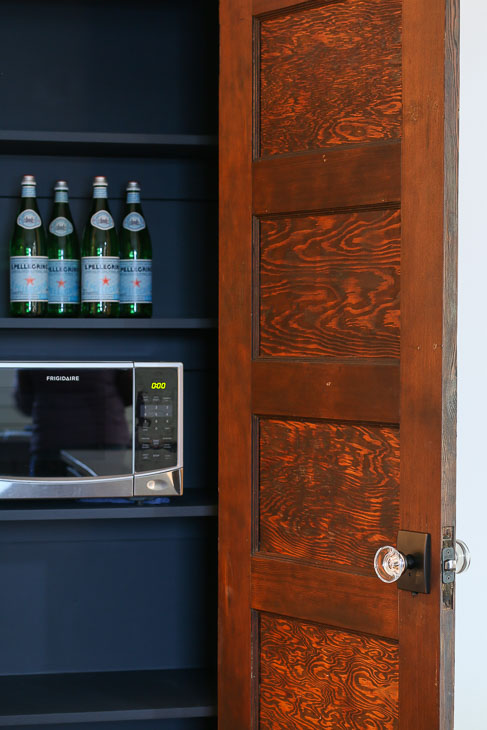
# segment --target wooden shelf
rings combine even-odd
[[[104,156],[114,154],[127,155],[192,156],[206,155],[215,153],[217,148],[217,136],[189,134],[132,134],[104,132],[70,132],[14,130],[0,130],[0,153],[58,153],[67,152],[84,154],[102,152]]]
[[[14,676],[0,677],[0,726],[42,725],[52,726],[63,723],[68,724],[87,722],[153,720],[155,719],[211,717],[216,715],[216,694],[214,676],[211,671],[203,669],[150,670],[77,674],[63,674]]]
[[[10,317],[2,317],[0,321],[0,329],[104,329],[169,329],[173,330],[194,329],[217,329],[217,319],[209,318],[142,318],[138,319],[122,318],[56,318],[40,317],[36,318]]]
[[[12,522],[64,520],[139,519],[183,518],[190,517],[212,517],[217,515],[216,495],[201,489],[189,489],[180,497],[171,497],[169,504],[152,505],[141,503],[111,504],[103,501],[97,504],[92,501],[87,502],[75,500],[58,501],[52,500],[38,501],[24,500],[14,500],[0,503],[0,522]]]

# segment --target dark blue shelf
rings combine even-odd
[[[215,154],[217,149],[217,135],[177,134],[158,134],[91,132],[32,131],[26,130],[0,130],[0,153],[57,154],[65,152],[72,154],[101,153],[105,155],[150,156],[197,156]]]
[[[205,669],[180,669],[176,670],[149,670],[76,674],[55,674],[0,677],[0,727],[43,725],[50,727],[60,724],[71,724],[87,722],[130,721],[181,718],[215,717],[216,713],[216,693],[214,673]]]
[[[59,501],[47,500],[2,502],[0,506],[0,522],[10,522],[80,520],[132,519],[152,519],[198,517],[212,517],[217,515],[216,495],[201,489],[189,489],[180,497],[172,497],[170,503],[152,506],[142,503],[112,504],[104,503],[96,504],[92,502],[84,503],[73,500]]]
[[[210,318],[149,318],[145,319],[113,318],[102,319],[90,318],[44,318],[0,317],[0,329],[88,329],[149,329],[154,330],[217,329],[217,320]]]

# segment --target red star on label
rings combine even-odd
[[[104,277],[102,281],[103,286],[104,285],[108,285],[109,283],[109,278],[105,277]]]
[[[27,285],[33,285],[34,283],[34,278],[30,277],[29,277],[27,278],[26,279]]]
[[[134,286],[139,287],[140,285],[140,281],[136,279],[136,280],[133,281]]]
[[[61,280],[60,280],[57,281],[59,288],[60,286],[60,288],[65,286],[65,281]]]

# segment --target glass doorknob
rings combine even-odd
[[[464,541],[457,539],[455,549],[456,560],[456,564],[455,568],[458,575],[466,571],[470,566],[471,560],[471,556],[470,551],[468,547]]]
[[[417,594],[430,592],[431,534],[404,530],[399,530],[397,534],[397,548],[390,545],[383,546],[378,549],[374,558],[374,569],[379,579],[387,584],[397,582],[397,588]],[[454,558],[454,551],[452,550],[448,557]]]
[[[375,555],[374,562],[374,568],[376,573],[380,580],[386,583],[392,583],[398,580],[407,569],[414,566],[414,558],[410,555],[406,555],[390,545],[386,545],[378,549]]]

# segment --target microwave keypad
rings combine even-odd
[[[136,372],[136,387],[135,402],[136,406],[135,459],[135,471],[140,472],[161,469],[169,469],[177,466],[178,406],[178,368],[138,368]]]

